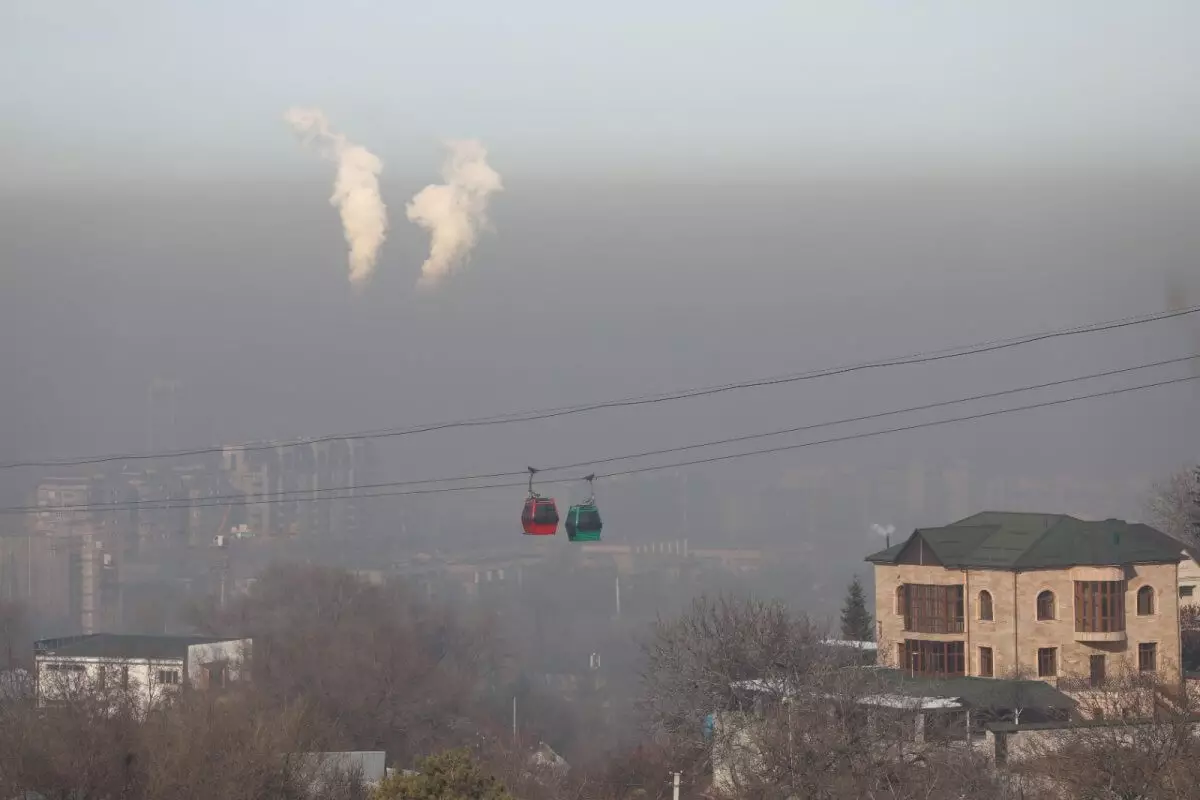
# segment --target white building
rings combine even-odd
[[[176,693],[184,686],[200,689],[223,686],[249,676],[242,668],[250,654],[251,640],[150,635],[91,634],[35,641],[36,686],[39,706],[64,702],[83,693],[131,692],[143,710]]]
[[[1200,554],[1193,547],[1183,547],[1183,553],[1185,558],[1180,562],[1178,572],[1178,581],[1179,603],[1181,610],[1190,607],[1200,606],[1200,591],[1196,588],[1200,586]]]

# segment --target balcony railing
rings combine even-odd
[[[906,617],[905,622],[905,632],[937,634],[962,634],[965,629],[964,617],[929,617],[914,619]]]

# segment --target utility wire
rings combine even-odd
[[[594,479],[601,480],[624,476],[771,454],[788,451],[970,421],[1041,408],[1052,407],[1085,400],[1108,397],[1199,380],[1200,376],[1194,375],[1002,409],[813,441],[628,469],[596,474]],[[224,500],[216,497],[189,499],[184,498],[134,501],[123,503],[68,506],[31,506],[0,508],[0,514],[73,511],[114,511],[138,509],[164,510],[210,506],[267,504],[447,493],[502,488],[525,487],[524,480],[500,483],[439,487],[343,495],[280,497],[239,495],[236,499]],[[580,477],[552,480],[545,483],[563,483],[584,480]],[[343,491],[356,491],[362,487],[348,486]],[[440,479],[448,482],[454,479]]]
[[[597,474],[596,480],[703,464],[769,454],[814,446],[843,442],[961,422],[972,421],[1017,412],[1062,405],[1083,400],[1107,397],[1198,380],[1200,376],[1188,376],[1151,383],[1067,398],[934,421],[791,445],[787,445],[713,457]]]
[[[487,426],[534,421],[612,408],[650,405],[747,389],[775,386],[866,370],[927,363],[996,351],[1052,339],[1120,329],[1197,313],[1200,305],[1183,309],[1119,319],[1011,338],[955,347],[883,360],[864,362],[804,372],[658,394],[634,396],[593,403],[532,410],[398,428],[390,428],[320,436],[287,441],[206,447],[183,450],[116,454],[0,463],[0,470],[17,468],[79,466],[111,462],[180,457],[220,453],[228,449],[238,449],[243,452],[306,446],[324,442],[390,438],[449,429]]]
[[[1191,355],[1059,380],[881,412],[759,433],[745,435],[656,450],[539,468],[539,474],[636,459],[789,434],[915,412],[1054,387],[1200,359],[1200,354]],[[453,483],[521,476],[526,474],[525,470],[473,474],[449,477],[386,482],[310,489],[284,490],[249,494],[214,495],[199,499],[212,501],[259,497],[313,496],[320,492],[338,492],[444,483]],[[172,498],[162,498],[158,500],[128,501],[123,502],[167,502]],[[86,504],[86,508],[97,509],[100,504]],[[57,507],[72,511],[75,507]],[[545,484],[558,482],[544,479]],[[118,501],[113,506],[124,505]]]

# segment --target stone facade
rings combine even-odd
[[[1192,556],[1186,556],[1179,566],[1179,598],[1181,607],[1200,606],[1200,565]]]
[[[1178,577],[1179,566],[1172,563],[1018,571],[950,568],[916,564],[875,564],[877,637],[881,662],[900,667],[898,649],[906,639],[964,642],[967,675],[981,676],[980,648],[992,648],[993,678],[1088,679],[1093,655],[1105,655],[1105,673],[1111,678],[1138,669],[1138,644],[1155,644],[1157,673],[1166,686],[1181,685]],[[906,632],[896,590],[904,584],[961,585],[964,591],[964,629],[962,634],[938,634]],[[1123,634],[1080,634],[1075,631],[1075,581],[1124,580],[1125,628]],[[1055,648],[1056,674],[1038,676],[1038,651],[1042,648]],[[1045,590],[1054,595],[1054,619],[1037,619],[1037,597]],[[1155,593],[1151,614],[1138,615],[1137,592],[1146,585]],[[991,594],[992,620],[981,619],[980,604],[983,590]]]

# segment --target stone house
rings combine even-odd
[[[917,529],[905,540],[867,558],[875,572],[877,634],[880,661],[914,674],[1000,678],[1040,678],[1065,688],[1099,688],[1118,675],[1152,676],[1158,685],[1173,691],[1182,688],[1179,571],[1184,554],[1179,543],[1149,526],[1113,519],[1091,522],[1064,515],[983,512],[943,527]]]

